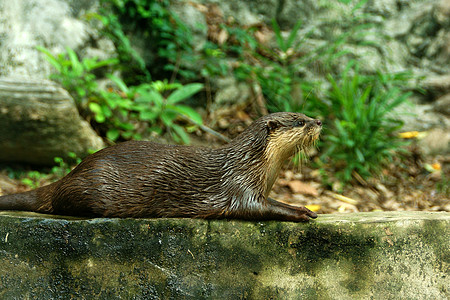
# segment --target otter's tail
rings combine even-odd
[[[37,195],[36,190],[32,190],[27,192],[2,196],[0,196],[0,210],[10,210],[31,211],[35,211],[37,204]]]

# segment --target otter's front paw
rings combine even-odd
[[[301,221],[306,222],[310,220],[310,218],[314,219],[317,218],[318,215],[314,212],[307,208],[303,206],[299,207],[298,207],[297,211],[299,220],[297,221]]]

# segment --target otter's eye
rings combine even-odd
[[[306,123],[302,120],[295,120],[293,126],[296,127],[303,127],[305,124]]]

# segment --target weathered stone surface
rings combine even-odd
[[[76,50],[82,48],[84,53],[104,57],[104,53],[111,52],[112,42],[108,48],[95,29],[86,22],[85,14],[89,11],[96,11],[99,6],[99,1],[41,0],[0,0],[0,35],[2,39],[0,45],[0,76],[24,76],[36,78],[47,78],[51,71],[50,65],[46,61],[44,56],[36,50],[36,46],[45,46],[53,53],[57,54],[63,52],[67,46]],[[100,45],[94,47],[89,43],[93,40]],[[106,56],[111,57],[111,53]]]
[[[249,86],[241,82],[237,82],[236,78],[230,77],[221,78],[216,81],[216,86],[217,84],[218,91],[215,96],[215,100],[213,108],[221,105],[228,104],[228,105],[233,104],[239,103],[240,104],[244,103],[249,100],[250,96]]]
[[[436,95],[436,98],[445,94],[450,93],[450,74],[446,74],[448,75],[435,76],[426,78],[426,80],[424,80],[423,85],[424,89],[429,93],[433,95]]]
[[[34,298],[159,299],[432,299],[448,299],[450,292],[449,268],[450,264],[450,213],[400,212],[363,213],[342,215],[323,215],[308,224],[272,222],[214,221],[186,219],[68,219],[28,213],[0,212],[0,293],[3,298]]]
[[[439,0],[439,1],[435,6],[434,12],[434,16],[439,24],[444,28],[446,27],[449,28],[450,24],[450,2],[447,0]]]
[[[450,93],[447,94],[437,99],[435,105],[434,110],[437,112],[444,114],[449,117],[450,117]]]
[[[444,129],[440,128],[434,128],[426,132],[426,136],[423,139],[419,140],[419,144],[424,154],[450,154],[450,134],[449,130]]]
[[[195,6],[194,2],[187,2],[177,1],[173,3],[171,8],[180,19],[191,31],[193,35],[193,39],[192,43],[196,51],[201,51],[203,48],[207,40],[207,32],[208,30],[206,20],[204,13],[200,9]]]
[[[17,162],[41,165],[51,165],[55,156],[66,157],[69,152],[74,152],[80,157],[86,156],[90,150],[97,150],[104,146],[101,138],[97,136],[88,123],[80,118],[73,100],[67,92],[53,82],[46,80],[37,80],[14,78],[0,78],[0,162]]]

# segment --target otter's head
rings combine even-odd
[[[322,128],[322,121],[310,118],[303,114],[297,113],[284,113],[275,113],[263,117],[268,137],[267,143],[265,149],[267,184],[265,194],[267,197],[273,184],[276,179],[284,161],[297,152],[307,149],[313,145],[318,138]]]
[[[266,149],[266,153],[270,156],[279,151],[281,155],[277,155],[277,159],[285,159],[296,151],[305,150],[315,143],[318,138],[322,128],[322,122],[319,120],[310,118],[303,114],[297,113],[276,113],[266,116],[267,120],[265,120],[267,133],[268,133],[269,137]]]
[[[318,139],[323,123],[319,120],[310,118],[305,115],[300,113],[281,112],[269,114],[260,118],[255,121],[226,147],[233,147],[241,149],[247,153],[252,149],[252,154],[263,155],[267,158],[275,158],[283,160],[297,151],[305,150],[311,146]],[[245,155],[247,158],[249,155]]]
[[[221,149],[227,151],[225,169],[233,165],[233,170],[236,174],[232,179],[242,178],[236,175],[241,172],[243,177],[247,182],[254,181],[254,187],[263,189],[262,193],[267,197],[275,180],[284,162],[295,153],[307,149],[318,139],[322,126],[321,121],[307,117],[303,114],[297,113],[282,112],[280,113],[275,113],[264,116],[255,121],[237,137]],[[265,186],[261,184],[263,181],[267,182]],[[230,171],[226,169],[226,175]]]

